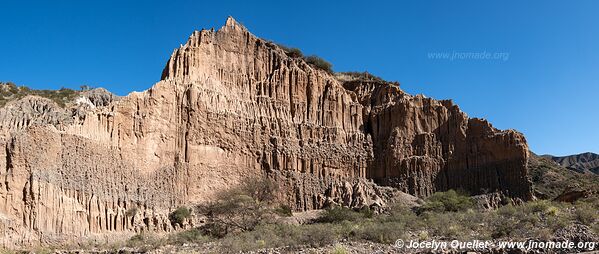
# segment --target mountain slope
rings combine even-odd
[[[544,158],[548,158],[565,167],[579,172],[589,171],[599,175],[599,154],[587,152],[588,153],[583,153],[574,155],[566,156],[559,156],[543,155]]]
[[[569,169],[544,156],[538,156],[532,153],[531,154],[529,164],[529,169],[533,184],[533,188],[535,191],[535,196],[539,198],[548,199],[553,199],[565,192],[576,190],[581,191],[588,191],[591,193],[599,193],[599,175],[591,173],[588,171],[581,172]]]

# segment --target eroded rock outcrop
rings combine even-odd
[[[254,36],[230,17],[222,29],[195,31],[184,45],[174,51],[162,74],[162,80],[146,91],[133,93],[118,100],[100,92],[81,99],[70,108],[60,109],[35,103],[27,117],[18,117],[23,110],[5,107],[0,113],[3,130],[0,169],[5,180],[0,191],[3,244],[24,244],[47,239],[88,235],[93,233],[151,230],[172,230],[166,214],[181,205],[205,202],[250,176],[263,174],[275,180],[281,187],[280,198],[297,210],[318,209],[334,202],[349,206],[384,206],[398,189],[419,196],[453,188],[463,188],[474,194],[497,191],[517,199],[530,199],[532,195],[526,169],[527,147],[524,137],[515,131],[498,131],[484,120],[470,119],[449,101],[441,101],[406,94],[395,84],[377,80],[342,80],[297,58],[290,57],[278,46]]]

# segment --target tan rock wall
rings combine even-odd
[[[469,118],[450,102],[408,95],[391,83],[370,81],[340,81],[330,74],[306,63],[301,59],[288,57],[283,50],[271,43],[257,38],[231,18],[219,31],[205,30],[193,32],[186,44],[174,51],[162,74],[162,80],[146,91],[133,93],[117,101],[104,100],[96,107],[74,110],[35,105],[51,105],[49,101],[26,103],[19,109],[0,108],[0,128],[3,132],[0,153],[1,176],[5,179],[0,188],[0,228],[4,245],[34,243],[95,234],[149,230],[169,231],[168,213],[181,205],[206,202],[219,192],[255,175],[265,174],[281,186],[280,198],[297,210],[317,209],[333,203],[357,207],[382,205],[400,190],[420,196],[451,188],[463,188],[472,192],[501,191],[513,197],[528,199],[531,195],[526,169],[527,148],[524,136],[513,131],[498,131],[485,121]],[[32,114],[43,115],[43,121],[30,121]],[[396,188],[377,186],[367,179]],[[21,111],[31,112],[25,117],[19,116]]]

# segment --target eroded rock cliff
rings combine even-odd
[[[0,110],[0,122],[3,133],[0,166],[4,180],[0,189],[0,227],[5,245],[34,243],[97,233],[151,230],[173,230],[166,214],[181,205],[205,202],[219,192],[255,175],[264,175],[279,182],[281,199],[297,210],[317,209],[334,202],[349,206],[381,206],[399,190],[420,196],[452,188],[463,188],[474,194],[499,191],[514,198],[528,199],[532,197],[526,166],[528,148],[524,136],[514,131],[499,131],[483,120],[469,118],[450,102],[405,94],[396,84],[379,80],[341,79],[298,58],[290,57],[278,46],[255,36],[230,17],[222,29],[195,31],[184,45],[174,51],[163,72],[161,81],[145,92],[131,94],[118,100],[104,93],[84,95],[68,108],[60,108],[48,100],[28,97],[8,104]]]

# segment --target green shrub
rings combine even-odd
[[[279,209],[272,209],[272,204],[276,199],[277,185],[266,177],[248,179],[238,186],[228,190],[218,195],[217,200],[198,207],[198,211],[207,217],[208,221],[203,227],[204,232],[215,237],[223,237],[232,232],[242,231],[241,232],[254,230],[260,223],[264,222],[278,212],[285,214],[289,214],[292,210],[288,207],[279,207]]]
[[[132,237],[126,242],[126,246],[131,248],[135,248],[138,252],[144,253],[157,248],[165,244],[164,239],[161,238],[154,234],[148,233],[140,233],[142,234],[137,234]]]
[[[188,208],[183,206],[178,208],[174,211],[169,214],[169,219],[172,225],[177,225],[182,226],[187,219],[191,216],[191,210]]]
[[[523,208],[528,212],[531,213],[545,213],[550,207],[549,201],[541,200],[537,201],[535,201],[524,204]]]
[[[350,71],[352,72],[341,72],[338,74],[345,75],[350,76],[350,77],[361,80],[374,81],[381,82],[385,82],[385,80],[366,71],[362,72]]]
[[[359,212],[363,218],[373,218],[374,216],[374,211],[372,211],[369,207],[365,206],[359,210]]]
[[[426,199],[424,204],[419,208],[420,212],[454,212],[463,211],[474,208],[474,203],[470,197],[463,193],[456,192],[455,190],[450,190],[446,192],[438,192]]]
[[[278,185],[267,177],[252,177],[247,179],[239,186],[224,193],[220,197],[220,199],[224,199],[229,198],[226,196],[245,195],[249,196],[257,202],[265,202],[269,203],[275,201],[278,190]]]
[[[575,219],[582,224],[592,226],[597,223],[598,215],[598,211],[591,206],[591,205],[583,203],[580,203],[576,205],[574,213]]]
[[[464,220],[460,220],[456,214],[457,213],[441,213],[433,214],[427,213],[424,218],[427,225],[427,230],[432,232],[434,235],[439,236],[443,238],[454,239],[458,239],[464,231],[460,224]]]
[[[379,243],[388,244],[395,242],[398,239],[402,239],[405,235],[406,227],[405,223],[401,222],[391,221],[366,221],[353,231],[354,238],[357,240],[365,240]]]
[[[307,63],[312,65],[318,68],[328,72],[331,73],[333,73],[332,66],[332,64],[322,58],[315,55],[311,55],[304,58],[304,59]]]
[[[261,203],[249,196],[240,194],[216,201],[200,208],[202,213],[208,217],[208,221],[204,228],[206,232],[216,237],[222,237],[230,232],[239,231],[251,231],[268,217],[271,211]]]
[[[208,242],[212,240],[213,239],[206,235],[204,235],[202,231],[196,228],[176,233],[170,235],[167,240],[169,244],[181,245],[185,243],[204,243]]]
[[[598,229],[594,207],[595,203],[579,202],[575,206],[545,201],[535,201],[516,206],[508,205],[495,210],[481,210],[471,209],[459,204],[466,203],[452,194],[444,193],[428,201],[441,202],[443,209],[432,209],[420,214],[410,208],[402,206],[392,206],[383,214],[374,214],[368,219],[370,213],[363,210],[358,212],[342,207],[333,207],[324,211],[320,220],[313,224],[297,225],[280,224],[266,220],[261,221],[252,228],[245,230],[235,230],[225,229],[218,240],[205,235],[212,235],[204,230],[192,230],[169,237],[169,242],[177,244],[188,242],[202,243],[208,241],[217,241],[224,252],[254,251],[258,249],[283,247],[292,249],[297,248],[330,246],[344,239],[357,242],[364,241],[386,244],[391,244],[397,239],[404,239],[409,236],[424,240],[436,239],[485,240],[501,238],[522,239],[550,239],[557,229],[581,222],[591,226],[592,230]],[[250,204],[263,204],[246,195],[243,202],[251,200]],[[449,196],[448,206],[439,200],[439,196]],[[239,218],[243,214],[235,210],[229,218]],[[226,223],[211,225],[227,227]],[[235,219],[229,223],[241,223]]]
[[[230,252],[245,252],[261,248],[268,248],[299,245],[298,240],[299,242],[300,237],[297,233],[296,226],[283,224],[263,224],[256,227],[254,231],[248,231],[237,234],[230,234],[221,240],[222,247]]]
[[[321,223],[337,223],[345,221],[355,221],[361,218],[363,216],[359,213],[355,212],[351,209],[339,206],[333,206],[332,208],[326,209],[318,219],[317,221]]]
[[[296,58],[301,58],[303,57],[303,53],[302,52],[299,48],[289,47],[286,46],[281,44],[276,44],[281,48],[282,48],[289,57]]]
[[[300,232],[300,243],[304,245],[308,245],[314,247],[319,247],[329,245],[335,243],[338,239],[338,232],[334,231],[338,228],[336,228],[326,224],[314,224],[306,227],[302,227]]]
[[[138,209],[136,208],[138,207],[132,207],[128,209],[127,209],[125,213],[126,216],[128,217],[132,217],[136,214]]]
[[[275,214],[276,213],[280,216],[286,217],[290,217],[294,215],[293,214],[291,207],[289,205],[281,204],[283,205],[279,205],[275,210]]]

